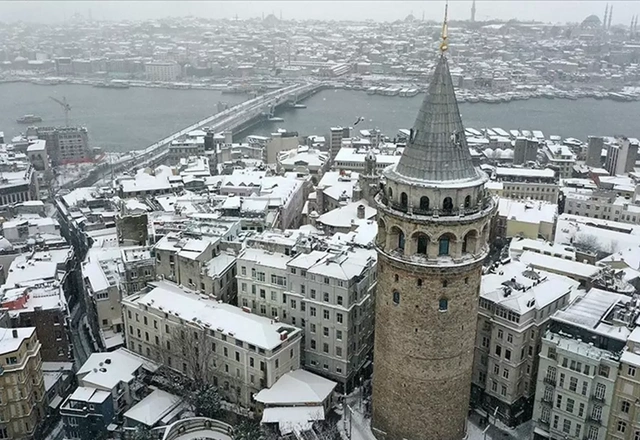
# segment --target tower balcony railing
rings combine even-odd
[[[467,207],[462,207],[450,209],[441,209],[437,208],[431,209],[423,209],[412,207],[409,205],[399,203],[389,200],[386,195],[380,194],[380,201],[386,206],[394,210],[411,215],[427,216],[436,218],[441,217],[453,218],[456,217],[467,217],[484,211],[490,207],[493,200],[491,196],[483,198],[480,202],[473,206]]]

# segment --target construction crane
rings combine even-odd
[[[50,99],[54,101],[59,104],[63,108],[65,115],[65,126],[69,127],[69,111],[71,110],[71,106],[67,103],[66,98],[67,97],[64,97],[60,100],[56,98],[50,96]]]

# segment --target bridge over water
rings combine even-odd
[[[158,141],[143,150],[138,150],[116,162],[102,163],[92,169],[90,173],[81,179],[66,184],[61,187],[69,189],[76,187],[93,185],[108,173],[118,173],[140,167],[154,166],[162,163],[168,153],[168,148],[171,142],[180,138],[192,131],[205,127],[217,132],[228,130],[234,131],[248,126],[262,119],[269,111],[290,102],[303,99],[325,87],[324,83],[307,83],[303,84],[296,84],[261,95],[208,117]]]

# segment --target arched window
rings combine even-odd
[[[383,248],[386,247],[387,237],[386,226],[385,222],[381,219],[379,219],[378,222],[378,226],[377,241],[379,246]]]
[[[427,211],[429,210],[429,205],[430,201],[428,197],[426,196],[424,196],[420,198],[420,210]]]
[[[408,207],[408,197],[406,193],[402,191],[400,199],[401,207],[405,209]]]
[[[428,236],[422,234],[418,236],[417,241],[417,253],[420,254],[426,255],[427,253],[428,241]]]
[[[389,198],[392,198],[393,196],[393,191],[391,187],[389,187],[388,190],[388,194]]]
[[[469,195],[468,194],[465,198],[464,202],[464,206],[465,208],[469,208],[471,204],[471,196]]]
[[[422,279],[417,279],[417,286],[420,287],[421,287],[423,282]]]
[[[396,273],[394,276],[394,281],[397,282],[399,281],[399,277]]]
[[[445,298],[441,298],[439,301],[439,311],[443,312],[448,310],[448,300]]]
[[[393,291],[393,300],[394,304],[398,305],[400,301],[400,293],[397,291]]]
[[[405,247],[405,237],[403,232],[401,230],[398,234],[398,248],[400,251],[404,251]]]
[[[462,252],[464,253],[469,252],[474,253],[475,251],[477,240],[477,234],[475,230],[472,230],[465,235],[463,239],[462,246]]]
[[[443,211],[447,212],[451,212],[453,209],[453,203],[451,197],[446,197],[443,202]]]
[[[449,255],[449,250],[450,240],[448,236],[444,236],[440,238],[439,243],[439,255]]]
[[[442,280],[442,287],[445,287],[445,289],[448,285],[448,281],[446,280]]]

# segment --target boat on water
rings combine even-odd
[[[367,94],[372,95],[376,94],[378,89],[379,88],[374,86],[367,89]]]
[[[117,82],[100,82],[102,83],[97,83],[93,85],[93,87],[100,88],[121,89],[128,89],[129,85],[125,83]]]
[[[276,117],[272,116],[272,117],[267,118],[267,121],[272,122],[284,122],[284,119],[280,117]]]
[[[29,115],[25,115],[21,117],[16,120],[17,123],[24,123],[22,124],[33,123],[42,122],[42,118],[38,116],[30,114]]]
[[[289,108],[299,109],[303,109],[307,107],[305,104],[294,103],[290,103],[286,106]]]

